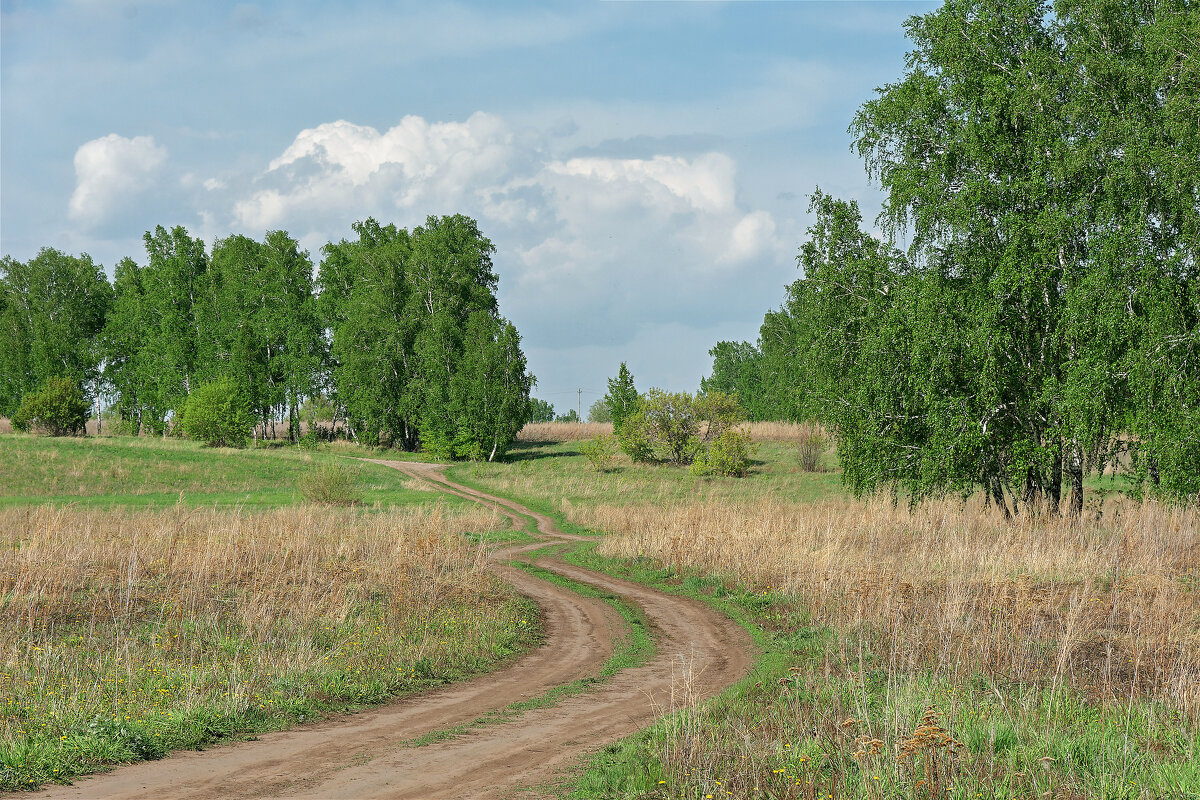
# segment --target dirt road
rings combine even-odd
[[[702,604],[571,565],[551,556],[537,560],[539,566],[617,594],[641,607],[651,622],[659,652],[648,664],[622,671],[595,689],[550,707],[528,711],[511,721],[471,729],[450,740],[414,748],[406,742],[424,734],[472,722],[482,715],[578,678],[595,676],[612,652],[612,639],[624,630],[624,621],[604,602],[579,596],[502,563],[545,543],[497,550],[492,568],[539,604],[546,618],[547,642],[502,671],[402,700],[373,711],[339,717],[259,739],[132,765],[27,797],[48,798],[412,798],[479,798],[508,796],[555,779],[585,754],[648,725],[671,704],[672,692],[689,691],[700,698],[713,695],[743,676],[751,664],[752,643],[742,628]],[[439,465],[378,461],[450,492],[489,505],[523,524],[520,514],[534,518],[544,540],[578,539],[557,529],[550,519],[510,502],[446,480]]]

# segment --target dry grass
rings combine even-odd
[[[786,422],[746,422],[743,427],[747,429],[756,441],[771,441],[789,443],[799,443],[805,441],[815,433],[823,434],[827,439],[831,438],[822,426],[809,422],[796,423]]]
[[[29,764],[53,764],[78,773],[131,755],[101,755],[86,763],[71,761],[66,751],[109,723],[136,728],[148,736],[177,737],[190,715],[232,720],[293,719],[332,703],[374,702],[424,682],[475,670],[508,651],[523,637],[525,605],[485,569],[485,549],[459,534],[501,528],[504,520],[485,510],[446,516],[438,506],[366,515],[304,506],[255,515],[179,508],[164,512],[107,512],[43,506],[0,511],[0,696],[0,751],[24,753],[26,772],[1,775],[7,788],[48,778]]]
[[[767,500],[759,503],[701,502],[662,506],[564,506],[573,523],[615,532],[601,541],[597,552],[651,568],[665,565],[690,590],[733,593],[730,601],[766,630],[769,668],[757,682],[714,704],[697,704],[682,693],[680,713],[670,716],[632,756],[626,772],[651,775],[649,797],[842,798],[1120,798],[1197,797],[1200,770],[1200,511],[1109,502],[1102,517],[1077,526],[1058,518],[1009,526],[978,503],[928,503],[914,512],[885,502],[829,500],[807,505]]]
[[[752,504],[704,503],[667,507],[569,507],[572,522],[617,533],[602,542],[600,553],[621,557],[649,556],[677,570],[721,574],[749,587],[797,596],[816,624],[854,633],[859,643],[892,670],[932,669],[956,681],[981,672],[1005,683],[1072,687],[1098,699],[1128,698],[1132,693],[1160,700],[1196,719],[1200,714],[1200,512],[1157,505],[1110,502],[1104,519],[1081,525],[1058,519],[1010,525],[973,503],[931,502],[912,512],[885,502],[829,501],[807,505],[770,502]]]
[[[7,417],[0,417],[0,434],[6,434],[14,432],[10,421]]]
[[[613,423],[586,423],[548,422],[546,423],[529,423],[524,426],[517,436],[518,441],[533,442],[551,442],[574,441],[590,439],[600,434],[613,434]]]

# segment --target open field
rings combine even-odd
[[[436,507],[371,514],[306,507],[253,514],[181,508],[157,512],[40,507],[0,511],[0,688],[0,789],[15,789],[63,779],[108,765],[161,756],[173,749],[197,747],[221,737],[282,727],[337,709],[367,704],[483,670],[525,648],[536,638],[536,609],[486,570],[486,550],[461,534],[488,531],[506,520],[483,509],[446,516]]]
[[[515,454],[518,470],[492,471],[487,464],[454,468],[469,481],[550,509],[580,530],[605,531],[594,556],[582,562],[713,599],[757,628],[768,654],[754,679],[718,703],[695,706],[600,759],[582,783],[581,797],[1034,797],[1200,797],[1200,512],[1092,494],[1083,523],[1044,519],[1009,525],[976,500],[930,503],[912,512],[882,499],[858,501],[844,495],[832,473],[800,473],[788,448],[764,442],[756,468],[747,479],[697,479],[678,469],[629,465],[611,474],[592,473],[568,444],[538,444]]]
[[[367,450],[342,442],[313,451],[280,445],[241,450],[205,448],[190,440],[152,437],[123,437],[53,438],[24,435],[7,435],[0,438],[0,507],[45,503],[71,503],[102,507],[165,507],[182,503],[190,506],[279,507],[305,501],[298,487],[304,475],[323,464],[347,464],[357,475],[363,505],[409,505],[427,502],[432,498],[428,487],[378,465],[348,461],[346,456],[366,455]],[[465,508],[459,498],[444,498],[447,508]]]

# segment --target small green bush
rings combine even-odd
[[[66,377],[50,377],[39,388],[25,395],[19,408],[10,421],[15,429],[23,431],[37,430],[52,436],[81,435],[86,432],[86,424],[90,408],[78,383]]]
[[[616,437],[608,434],[600,434],[595,437],[580,444],[579,450],[588,460],[593,469],[598,472],[606,472],[612,469],[619,449]]]
[[[830,441],[828,437],[820,428],[810,424],[805,424],[801,429],[796,442],[797,460],[802,471],[811,472],[825,471],[821,461],[822,457],[829,447]]]
[[[748,432],[730,428],[725,430],[711,442],[706,450],[698,454],[690,469],[693,474],[708,476],[744,477],[749,467],[751,458],[758,448]]]
[[[189,394],[179,418],[178,427],[189,437],[203,442],[208,446],[243,447],[253,430],[253,421],[237,383],[231,379],[223,378],[199,386]]]
[[[300,478],[299,488],[304,498],[310,502],[325,505],[335,505],[346,506],[360,504],[363,499],[359,483],[359,471],[347,465],[337,463],[321,464]]]

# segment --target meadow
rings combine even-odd
[[[245,736],[368,705],[494,668],[539,641],[539,617],[534,606],[485,570],[488,539],[509,536],[506,519],[472,504],[445,497],[387,467],[365,464],[352,471],[363,499],[353,508],[307,503],[297,485],[327,464],[343,469],[336,453],[307,453],[284,449],[214,452],[184,441],[124,438],[75,440],[9,436],[0,438],[0,494],[5,495],[0,512],[0,790],[23,789],[232,737]]]
[[[430,502],[431,488],[382,465],[351,461],[354,456],[370,455],[368,450],[341,441],[312,451],[277,442],[251,449],[204,448],[189,440],[174,438],[107,436],[54,439],[40,436],[0,435],[0,508],[40,503],[81,505],[92,507],[135,507],[162,508],[176,505],[251,508],[275,508],[304,502],[301,478],[325,465],[340,464],[353,471],[358,486],[358,501],[366,507],[389,507]],[[450,508],[468,508],[471,504],[449,495],[441,499]]]
[[[623,462],[609,474],[590,471],[573,441],[551,442],[547,431],[515,453],[516,469],[472,464],[451,469],[458,478],[549,511],[582,531],[604,532],[593,552],[578,555],[581,562],[708,600],[745,621],[766,652],[755,676],[713,704],[687,704],[654,729],[602,754],[579,784],[578,797],[880,798],[884,797],[1200,798],[1200,511],[1121,498],[1110,479],[1093,482],[1084,519],[1078,523],[1050,516],[1007,523],[975,497],[931,502],[914,509],[885,497],[852,499],[839,487],[835,459],[827,454],[824,473],[800,470],[793,437],[785,427],[761,432],[757,463],[746,479],[695,478],[682,470]]]

